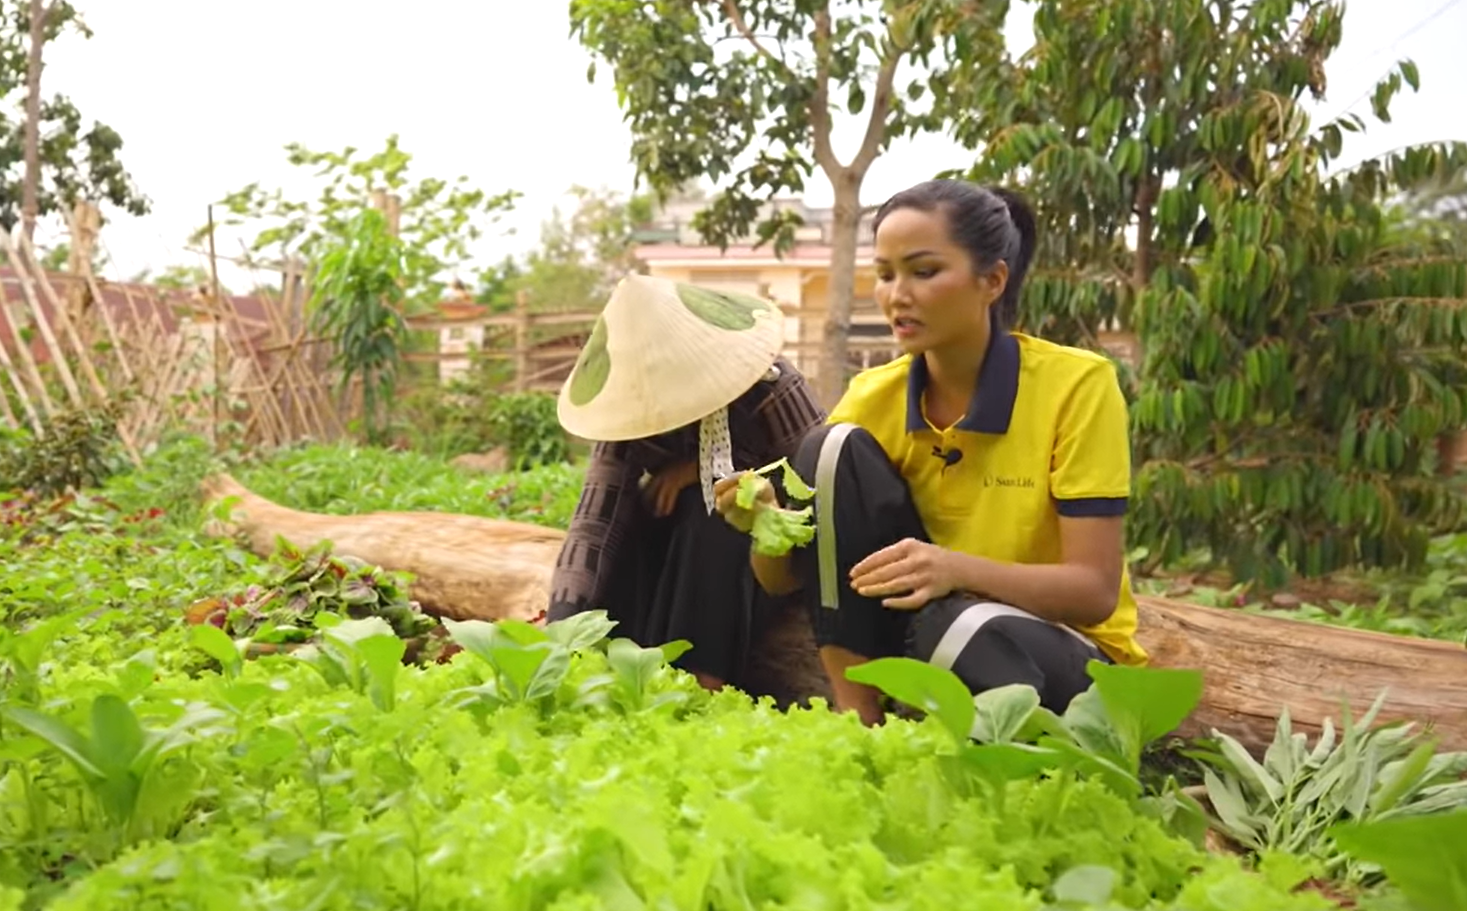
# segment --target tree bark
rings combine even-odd
[[[40,163],[39,154],[40,88],[46,21],[51,10],[42,0],[30,0],[29,37],[26,78],[27,90],[23,139],[24,171],[22,193],[22,225],[25,238],[32,241],[39,214]]]
[[[825,408],[831,408],[837,403],[844,391],[848,366],[848,339],[855,288],[856,257],[861,213],[859,196],[860,180],[848,169],[843,169],[831,177],[835,194],[832,224],[830,274],[826,317],[823,329],[821,357],[816,387],[818,396]]]
[[[216,536],[243,534],[251,550],[264,558],[273,554],[277,535],[302,550],[329,540],[336,554],[352,556],[385,569],[414,573],[408,595],[420,603],[425,612],[454,619],[535,619],[547,609],[554,563],[566,535],[560,530],[522,523],[435,512],[384,512],[345,516],[317,514],[289,509],[252,492],[226,474],[204,481],[204,502],[214,505],[229,497],[239,497],[227,522],[211,522],[206,531]]]
[[[1388,692],[1378,722],[1405,720],[1431,725],[1442,750],[1467,750],[1467,649],[1458,643],[1404,637],[1204,607],[1160,598],[1140,598],[1139,638],[1158,666],[1196,668],[1204,672],[1203,702],[1182,727],[1183,735],[1208,735],[1214,728],[1234,736],[1251,750],[1260,751],[1271,742],[1278,715],[1287,707],[1294,730],[1316,736],[1325,717],[1340,723],[1343,702],[1348,701],[1352,717],[1359,718],[1383,690]]]
[[[1137,220],[1137,236],[1132,278],[1133,293],[1139,296],[1149,283],[1152,271],[1155,207],[1159,191],[1159,179],[1144,173],[1135,197],[1134,208]]]

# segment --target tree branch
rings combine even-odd
[[[831,142],[832,128],[829,103],[830,64],[831,50],[831,16],[828,2],[815,13],[814,31],[812,37],[816,59],[815,89],[809,104],[814,156],[816,162],[834,183],[836,175],[845,169],[836,157]]]
[[[790,73],[788,66],[782,58],[775,55],[763,44],[749,26],[737,4],[737,0],[723,0],[723,8],[732,25],[739,34],[743,38],[762,56],[776,65],[786,73]]]
[[[879,68],[875,83],[875,89],[866,129],[861,145],[851,167],[856,174],[863,176],[879,154],[885,134],[892,101],[894,77],[905,50],[888,37],[886,44],[886,53]]]

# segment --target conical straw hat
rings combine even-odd
[[[784,317],[775,304],[752,296],[704,288],[633,273],[618,283],[560,393],[557,412],[562,426],[571,433],[588,440],[617,441],[649,437],[689,425],[731,403],[765,375],[782,350]]]

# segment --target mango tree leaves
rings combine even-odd
[[[1347,114],[1314,130],[1303,108],[1303,95],[1321,95],[1325,65],[1342,37],[1344,6],[1300,1],[1200,9],[1197,4],[1126,1],[1094,7],[1071,0],[1040,0],[1034,14],[1035,47],[996,79],[988,67],[953,67],[933,83],[940,110],[951,117],[955,135],[983,154],[966,174],[979,181],[1021,183],[1039,212],[1041,240],[1020,323],[1056,340],[1095,347],[1100,329],[1115,319],[1134,330],[1143,360],[1130,414],[1138,466],[1127,534],[1161,563],[1204,548],[1238,577],[1277,585],[1294,572],[1317,576],[1349,565],[1418,567],[1432,533],[1453,527],[1467,511],[1461,494],[1433,481],[1438,437],[1467,423],[1467,272],[1462,249],[1406,242],[1388,207],[1392,198],[1462,171],[1467,143],[1410,147],[1345,170],[1331,167],[1343,151],[1343,134],[1363,129],[1363,119]],[[1371,99],[1378,119],[1388,119],[1391,97],[1420,83],[1415,66],[1406,60],[1384,79]]]
[[[384,189],[402,200],[398,234],[404,251],[403,286],[407,301],[436,303],[441,297],[445,273],[469,259],[471,247],[498,218],[511,209],[520,194],[510,190],[493,195],[470,185],[467,179],[415,178],[411,173],[412,155],[401,147],[396,134],[387,137],[381,151],[361,156],[356,148],[322,152],[291,142],[285,148],[288,163],[309,172],[320,183],[314,199],[289,198],[280,190],[267,190],[255,182],[227,195],[219,202],[224,212],[219,224],[227,226],[253,225],[257,232],[250,249],[255,252],[273,250],[287,256],[320,257],[323,244],[349,234],[348,224],[364,209],[372,207],[371,191]],[[201,227],[192,238],[197,243],[208,230]]]

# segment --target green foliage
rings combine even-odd
[[[208,598],[189,607],[189,622],[211,624],[236,639],[246,638],[258,643],[301,643],[315,638],[320,615],[327,613],[350,619],[380,618],[388,623],[394,635],[407,640],[428,634],[436,625],[406,594],[406,582],[400,574],[390,573],[349,556],[334,556],[329,541],[320,543],[304,552],[279,539],[271,563],[272,574],[263,584],[249,587],[227,598]]]
[[[98,121],[87,122],[72,100],[62,94],[40,99],[39,154],[42,181],[38,189],[39,214],[69,213],[72,205],[79,200],[108,203],[134,216],[149,213],[151,204],[138,190],[119,158],[124,141],[114,129]],[[26,0],[5,0],[0,3],[0,163],[0,226],[9,231],[20,221],[24,173],[24,138],[27,55],[29,44],[30,3]],[[44,34],[47,44],[67,34],[88,38],[92,34],[73,5],[67,2],[49,2]]]
[[[566,462],[569,457],[569,441],[557,418],[557,398],[553,395],[542,393],[507,393],[493,396],[488,409],[488,421],[492,440],[508,449],[513,468],[520,470]]]
[[[532,311],[576,310],[600,310],[618,282],[625,274],[641,270],[634,253],[636,230],[651,218],[651,198],[639,194],[626,198],[615,192],[573,186],[570,192],[576,204],[568,218],[557,208],[542,228],[539,248],[531,252],[509,282],[515,292],[525,291]]]
[[[1312,748],[1305,734],[1293,731],[1287,710],[1280,716],[1274,739],[1260,764],[1233,737],[1214,731],[1219,751],[1204,757],[1216,770],[1205,771],[1206,792],[1221,830],[1244,846],[1259,852],[1281,851],[1319,860],[1327,874],[1348,883],[1360,883],[1378,879],[1378,869],[1353,858],[1327,834],[1344,820],[1358,823],[1467,810],[1467,753],[1435,753],[1435,741],[1413,731],[1413,725],[1398,723],[1375,726],[1375,720],[1386,698],[1383,693],[1360,720],[1352,720],[1347,705],[1339,738],[1329,718]]]
[[[918,104],[930,80],[942,78],[947,61],[964,58],[979,66],[990,60],[1007,2],[954,12],[935,2],[878,3],[867,0],[837,5],[792,4],[763,0],[735,4],[572,0],[572,33],[601,61],[609,64],[634,137],[632,155],[640,173],[661,196],[706,178],[728,184],[694,222],[707,241],[724,247],[754,229],[759,241],[787,250],[799,224],[775,213],[762,214],[757,200],[800,193],[816,165],[834,181],[842,168],[830,146],[831,116],[868,114],[868,136],[851,165],[856,189],[870,164],[892,137],[941,126]],[[903,89],[894,88],[896,69],[906,59],[927,67]]]
[[[957,128],[969,143],[988,142],[974,178],[1023,179],[1045,220],[1040,272],[1026,299],[1026,322],[1063,340],[1085,342],[1112,316],[1128,320],[1137,332],[1144,358],[1131,415],[1139,459],[1130,535],[1164,564],[1202,546],[1241,577],[1280,582],[1290,570],[1315,576],[1348,565],[1419,565],[1431,535],[1453,528],[1462,513],[1462,499],[1432,477],[1436,437],[1467,423],[1463,350],[1467,337],[1467,258],[1419,257],[1394,245],[1382,209],[1389,195],[1462,167],[1467,146],[1415,147],[1328,177],[1346,133],[1365,128],[1362,118],[1348,114],[1313,131],[1300,103],[1305,93],[1322,94],[1324,63],[1341,38],[1343,7],[1313,0],[1224,6],[1203,2],[1101,4],[1090,0],[1043,0],[1035,11],[1036,48],[997,79],[969,77],[985,98]],[[1405,60],[1371,99],[1376,117],[1386,118],[1393,94],[1418,82],[1415,66]],[[1123,238],[1134,219],[1134,250]]]
[[[1435,476],[1436,440],[1467,422],[1463,352],[1467,337],[1467,309],[1450,303],[1467,298],[1467,261],[1399,258],[1383,245],[1379,197],[1384,175],[1376,164],[1328,181],[1303,163],[1318,151],[1301,137],[1274,181],[1246,191],[1203,182],[1195,193],[1176,187],[1163,194],[1163,212],[1198,206],[1206,212],[1215,237],[1194,263],[1161,270],[1141,301],[1138,323],[1146,351],[1144,386],[1132,413],[1146,460],[1138,474],[1136,532],[1166,559],[1201,541],[1242,575],[1279,579],[1286,567],[1314,576],[1348,565],[1420,566],[1432,535],[1458,527],[1464,504],[1459,492]],[[1411,150],[1383,167],[1417,174],[1467,159],[1467,147]]]
[[[335,622],[335,612],[317,612],[312,648],[250,660],[221,629],[185,625],[183,605],[219,593],[286,582],[295,597],[340,597],[333,560],[274,568],[223,539],[204,539],[190,492],[218,463],[200,441],[173,442],[142,470],[122,473],[75,500],[67,517],[41,531],[0,524],[0,908],[192,907],[217,909],[401,907],[688,908],[874,906],[898,900],[914,908],[995,907],[1050,911],[1327,911],[1324,899],[1294,889],[1310,872],[1292,856],[1269,856],[1256,869],[1198,848],[1191,804],[1169,784],[1151,791],[1138,778],[1143,747],[1173,729],[1197,700],[1196,672],[1091,666],[1096,685],[1060,718],[1038,709],[1034,691],[1018,686],[971,697],[948,673],[915,661],[873,662],[864,671],[906,674],[891,689],[933,711],[933,721],[868,728],[820,704],[784,713],[730,690],[709,694],[672,665],[687,643],[647,647],[614,637],[606,614],[594,611],[542,628],[511,621],[448,624],[459,655],[442,665],[404,666],[404,641],[380,616]],[[249,486],[290,507],[310,510],[437,509],[566,523],[580,482],[564,465],[510,478],[472,478],[419,454],[312,445],[233,469]],[[1451,864],[1424,871],[1364,843],[1359,854],[1417,893]]]
[[[410,305],[432,305],[440,300],[446,275],[469,259],[470,247],[501,214],[511,209],[519,194],[511,190],[494,195],[469,187],[465,176],[449,181],[438,178],[411,179],[407,173],[413,157],[400,148],[396,134],[389,136],[382,151],[362,157],[351,146],[339,152],[317,152],[293,142],[285,147],[290,165],[310,169],[321,184],[315,200],[290,199],[280,190],[266,190],[255,182],[227,195],[221,202],[227,213],[219,223],[224,226],[256,225],[258,231],[249,249],[258,254],[269,250],[282,257],[299,256],[311,261],[320,257],[319,248],[351,233],[350,226],[363,209],[372,207],[373,192],[391,193],[401,199],[401,218],[398,234],[403,244],[402,282],[405,298]],[[207,229],[200,229],[193,238],[196,243]]]
[[[851,0],[839,4],[756,0],[692,3],[676,0],[571,0],[571,32],[594,56],[588,79],[602,62],[611,68],[620,105],[633,136],[631,156],[639,175],[661,200],[709,181],[720,189],[692,221],[705,242],[722,248],[749,240],[782,255],[793,247],[802,218],[787,208],[769,204],[779,197],[800,196],[817,166],[834,190],[830,307],[820,371],[820,396],[832,404],[844,387],[847,370],[846,343],[854,289],[862,184],[871,166],[895,137],[945,129],[944,119],[924,104],[929,87],[946,81],[955,61],[982,71],[1002,47],[1000,32],[1009,2],[954,3],[943,0]],[[837,115],[864,116],[866,127],[858,149],[842,162],[832,143],[832,127]],[[904,64],[909,71],[901,87],[896,79]]]
[[[43,499],[98,484],[122,468],[125,460],[120,451],[116,425],[120,413],[116,404],[109,408],[73,409],[44,420],[42,424],[43,435],[38,438],[28,432],[12,432],[0,436],[0,491],[26,492]]]
[[[40,264],[43,269],[50,271],[64,271],[69,267],[71,256],[70,244],[63,241],[55,244],[39,252]],[[101,276],[111,261],[103,250],[93,249],[90,266],[94,276]],[[0,261],[4,260],[5,256],[0,256]]]
[[[514,258],[507,256],[501,261],[486,268],[479,273],[479,285],[474,295],[475,302],[488,306],[493,313],[508,313],[514,308],[516,293],[525,271],[524,266]]]
[[[568,461],[571,457],[570,443],[557,418],[555,396],[542,393],[502,392],[511,378],[502,359],[473,356],[468,374],[441,385],[435,377],[418,385],[407,395],[399,415],[398,435],[418,452],[448,458],[468,453],[484,453],[501,446],[506,450],[513,466],[522,469]]]
[[[565,464],[551,465],[520,473],[493,475],[461,471],[442,459],[412,452],[399,452],[345,445],[314,445],[273,453],[268,463],[242,467],[235,476],[254,492],[291,508],[338,515],[374,511],[436,511],[505,518],[561,528],[567,527],[577,503],[584,476],[582,469]]]
[[[207,269],[202,266],[171,265],[156,274],[146,269],[132,279],[135,282],[152,284],[156,287],[170,290],[189,291],[200,288],[213,288],[213,277]],[[221,283],[219,292],[226,295],[232,293],[228,288]]]
[[[953,672],[910,658],[883,658],[849,668],[847,678],[879,688],[889,696],[936,718],[957,744],[959,763],[965,774],[990,781],[995,774],[1002,780],[1052,769],[1081,770],[1127,798],[1142,797],[1141,764],[1144,747],[1176,729],[1201,700],[1201,673],[1194,670],[1135,668],[1090,661],[1087,669],[1095,684],[1073,700],[1062,717],[1041,706],[1037,691],[1027,685],[1009,685],[973,695]],[[1201,815],[1194,802],[1170,790],[1160,799],[1150,799],[1146,805],[1185,833],[1201,838],[1195,822]],[[981,748],[969,743],[970,738],[982,742]]]
[[[1334,840],[1357,857],[1379,866],[1409,900],[1414,911],[1453,911],[1467,906],[1467,857],[1461,849],[1467,842],[1467,808],[1447,814],[1411,817],[1340,825],[1331,830]]]
[[[384,216],[374,209],[363,209],[343,227],[343,234],[324,240],[318,248],[317,274],[310,303],[311,327],[333,343],[331,365],[340,370],[340,390],[347,390],[355,377],[361,380],[363,416],[368,442],[377,443],[384,441],[402,349],[407,339],[407,328],[401,308],[404,300],[403,283],[407,266],[407,253],[404,244],[390,233]]]
[[[0,834],[0,884],[24,891],[26,906],[51,911],[127,905],[246,909],[287,906],[452,908],[468,902],[510,908],[668,907],[677,908],[811,907],[836,901],[866,906],[905,896],[914,909],[985,905],[1039,911],[1052,898],[1061,908],[1319,911],[1323,903],[1245,870],[1234,858],[1210,857],[1085,776],[989,775],[981,794],[954,784],[941,732],[898,722],[873,730],[822,707],[783,713],[732,692],[709,694],[669,665],[683,646],[648,648],[607,636],[611,623],[595,612],[540,629],[513,622],[451,624],[466,653],[447,665],[418,670],[387,659],[402,643],[368,620],[327,630],[335,651],[245,662],[235,676],[187,675],[158,665],[136,675],[120,641],[106,665],[66,660],[86,637],[55,646],[42,680],[44,708],[11,705],[0,734],[11,825]],[[487,818],[494,821],[494,839],[478,838]]]

